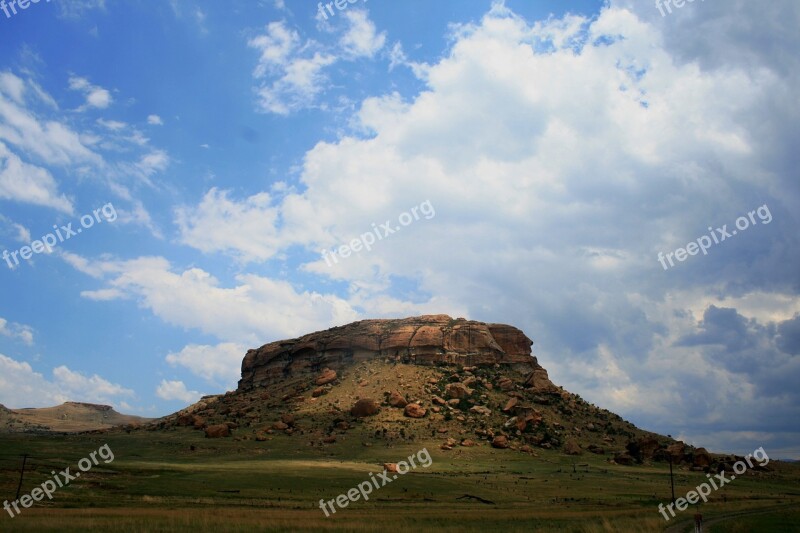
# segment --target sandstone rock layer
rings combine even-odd
[[[294,339],[273,342],[247,352],[242,364],[242,375],[238,389],[244,391],[269,385],[291,375],[307,372],[317,373],[326,368],[334,371],[358,362],[378,358],[390,359],[398,363],[425,365],[489,366],[499,364],[536,377],[536,387],[551,387],[546,372],[531,354],[532,341],[520,330],[512,326],[471,321],[462,318],[454,319],[446,315],[425,315],[411,318],[365,320],[313,333]]]

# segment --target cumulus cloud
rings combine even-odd
[[[16,323],[9,323],[6,319],[0,318],[0,335],[19,340],[25,344],[32,345],[34,341],[33,330],[30,326]]]
[[[26,163],[10,150],[4,143],[0,142],[0,199],[8,199],[20,202],[49,207],[68,214],[73,214],[74,210],[72,202],[63,194],[59,193],[57,182],[47,169]]]
[[[100,109],[105,109],[112,103],[113,99],[109,91],[101,87],[92,84],[85,78],[77,76],[71,76],[69,79],[69,88],[76,91],[82,92],[86,98],[86,104],[80,109],[85,109],[89,107]]]
[[[387,93],[364,99],[353,119],[354,128],[336,140],[319,142],[303,157],[297,188],[243,195],[211,187],[195,205],[181,205],[175,212],[180,242],[207,254],[228,253],[241,263],[282,261],[298,249],[303,274],[340,288],[325,293],[266,276],[243,273],[222,282],[204,268],[178,266],[159,256],[120,261],[63,255],[66,261],[104,284],[84,296],[102,301],[131,297],[165,322],[215,336],[221,346],[190,346],[168,356],[168,363],[192,370],[205,380],[226,379],[220,368],[235,356],[224,345],[253,346],[369,316],[393,316],[431,311],[517,325],[535,340],[534,350],[557,383],[650,429],[713,447],[735,441],[738,452],[767,444],[797,454],[798,304],[800,245],[798,227],[796,59],[796,3],[713,5],[696,2],[663,21],[618,1],[591,18],[573,15],[530,23],[499,3],[477,22],[454,27],[446,54],[429,64],[413,63],[397,44],[387,59],[394,65],[410,65],[424,87],[418,94]],[[304,39],[284,22],[274,22],[248,43],[259,55],[254,72],[263,111],[283,114],[318,105],[330,82],[326,69],[347,55]],[[775,220],[664,272],[656,253],[671,250],[767,202]],[[328,267],[318,250],[338,246],[428,199],[436,206],[436,219],[406,228],[370,251]],[[377,29],[349,40],[352,54],[367,56],[377,45]],[[187,402],[199,396],[180,382],[163,381],[160,394]],[[772,32],[765,47],[748,38],[736,45],[740,23]],[[5,101],[13,106],[20,91],[10,80]],[[700,45],[711,34],[732,46]]]
[[[21,362],[0,354],[0,402],[10,408],[35,407],[47,407],[70,401],[117,405],[121,398],[132,398],[134,394],[132,390],[110,382],[95,374],[88,377],[65,366],[56,367],[52,372],[53,378],[49,380],[36,371],[26,362]]]
[[[281,244],[278,240],[277,226],[279,213],[268,193],[261,193],[250,197],[241,202],[230,200],[227,192],[212,188],[206,194],[198,206],[182,206],[176,209],[176,223],[179,229],[181,242],[205,252],[229,252],[244,261],[259,260],[263,261],[272,257]]]
[[[373,59],[386,43],[386,32],[379,32],[365,10],[352,10],[344,13],[343,18],[346,22],[346,28],[336,44],[325,46],[313,39],[303,39],[297,31],[289,27],[285,21],[275,21],[268,24],[263,32],[248,41],[248,45],[259,52],[259,59],[252,75],[259,83],[256,89],[259,109],[264,112],[277,114],[285,116],[302,109],[317,107],[326,108],[328,104],[319,101],[319,97],[332,87],[327,69],[341,60],[350,61],[361,59]]]
[[[247,349],[244,345],[233,343],[221,343],[214,346],[206,345],[188,345],[178,352],[168,354],[166,360],[170,365],[182,367],[211,384],[224,387],[228,390],[235,389],[240,375],[241,362]]]
[[[333,295],[295,289],[291,283],[250,274],[236,276],[237,286],[225,287],[209,273],[199,268],[191,268],[181,272],[174,272],[168,260],[158,257],[145,257],[128,261],[88,261],[73,254],[65,258],[75,267],[89,274],[106,279],[107,289],[114,289],[119,292],[107,291],[102,293],[104,299],[126,296],[136,298],[140,304],[168,323],[181,327],[194,328],[223,340],[249,346],[259,345],[267,339],[284,338],[327,327],[332,323],[346,323],[355,319],[358,315],[346,301]],[[98,293],[92,292],[86,295],[97,299]]]
[[[27,89],[22,79],[11,73],[5,72],[3,76],[4,82],[0,84],[0,140],[18,148],[23,152],[40,158],[43,163],[61,166],[88,164],[96,165],[102,163],[102,158],[85,144],[80,133],[73,130],[64,121],[40,119],[29,107],[29,103],[25,97]],[[39,100],[44,93],[40,89],[34,92]],[[39,88],[29,80],[28,85]]]
[[[366,11],[362,10],[352,10],[344,13],[344,17],[348,23],[348,28],[340,40],[340,45],[347,55],[354,58],[363,57],[373,58],[376,53],[382,49],[386,41],[386,36],[385,32],[378,33],[375,24],[370,20]]]
[[[178,380],[172,381],[162,380],[156,390],[156,395],[163,400],[174,401],[172,400],[179,401],[185,404],[191,404],[196,402],[204,395],[199,392],[190,390],[189,391],[183,382]]]
[[[265,256],[298,244],[313,252],[342,243],[429,197],[438,210],[435,222],[397,235],[380,247],[331,268],[321,260],[305,263],[305,271],[349,284],[349,301],[371,310],[368,304],[389,297],[384,313],[396,308],[399,281],[414,284],[420,300],[467,308],[470,317],[517,324],[537,341],[540,358],[556,381],[651,428],[693,438],[712,427],[742,435],[764,425],[768,412],[778,441],[798,432],[790,380],[796,378],[794,322],[786,322],[796,311],[800,241],[797,236],[796,133],[797,103],[792,90],[796,72],[766,57],[798,48],[791,23],[800,11],[795,4],[714,6],[695,3],[667,22],[614,2],[593,19],[573,14],[530,24],[499,3],[479,22],[455,27],[447,56],[413,70],[427,86],[418,96],[382,95],[363,100],[355,120],[363,137],[351,135],[318,144],[305,155],[301,178],[305,190],[285,195],[264,232],[271,240]],[[656,253],[671,250],[767,202],[775,219],[769,225],[720,244],[712,252],[664,273]],[[770,44],[741,56],[717,44],[701,51],[708,35],[726,35],[717,42],[735,42],[739,23],[754,27],[769,20],[758,33],[770,31]],[[299,38],[275,39],[269,57],[288,58]],[[399,46],[390,54],[393,65],[409,63]],[[676,36],[691,34],[693,44],[678,45]]]
[[[327,78],[323,73],[324,68],[334,63],[336,59],[333,55],[318,50],[314,52],[309,44],[299,49],[299,36],[296,31],[288,29],[284,22],[273,22],[268,25],[265,33],[250,40],[249,46],[259,51],[260,57],[253,76],[262,81],[256,92],[259,98],[260,109],[267,112],[283,115],[313,105],[315,98],[323,89]]]

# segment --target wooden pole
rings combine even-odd
[[[695,523],[695,533],[703,533],[703,523],[702,516],[699,512],[694,515]]]
[[[672,456],[670,453],[669,457],[670,475],[672,502],[673,503],[675,503],[676,499],[675,497],[674,486],[673,466],[672,461]]]
[[[20,475],[20,477],[15,500],[19,499],[21,489],[23,481],[24,471],[26,463],[27,455],[28,454],[23,454],[23,460]]]

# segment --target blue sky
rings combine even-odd
[[[355,1],[323,18],[316,2],[295,0],[207,2],[182,1],[52,0],[0,18],[0,253],[9,252],[0,263],[0,403],[12,408],[54,405],[66,400],[108,403],[125,412],[147,416],[167,415],[204,395],[233,389],[247,348],[364,318],[440,313],[520,326],[534,341],[534,351],[555,382],[643,427],[715,449],[745,453],[763,445],[772,457],[800,457],[800,300],[797,99],[800,8],[794,1],[690,3],[663,16],[650,1]],[[705,236],[721,236],[725,225],[730,236],[691,256],[676,251]],[[340,247],[376,230],[376,243],[351,253]],[[337,250],[339,261],[325,262],[321,250]],[[51,233],[51,249],[33,243]]]

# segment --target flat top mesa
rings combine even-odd
[[[425,365],[491,366],[498,364],[528,375],[529,386],[554,388],[547,375],[531,352],[532,341],[519,329],[510,325],[480,322],[442,315],[424,315],[401,319],[382,319],[364,320],[305,335],[295,339],[276,341],[247,352],[242,364],[242,375],[238,389],[244,391],[268,385],[288,376],[302,372],[315,372],[326,367],[336,370],[363,361],[380,358],[406,364]]]

